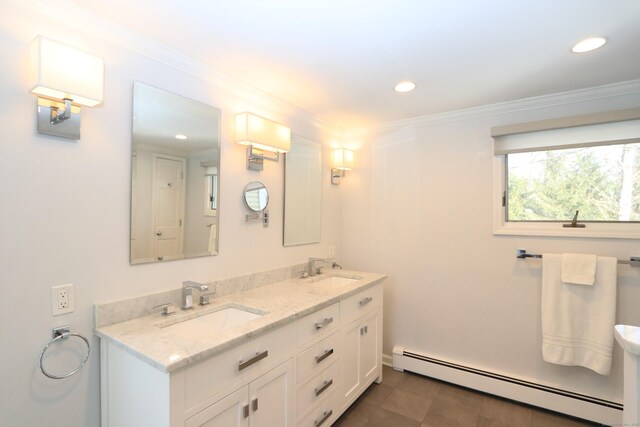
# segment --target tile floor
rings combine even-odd
[[[337,427],[568,427],[595,426],[599,424],[562,416],[551,412],[467,389],[411,373],[401,373],[385,365],[382,384],[373,384],[332,426]]]

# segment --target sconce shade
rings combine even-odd
[[[70,99],[73,104],[89,107],[97,106],[103,102],[104,60],[42,36],[39,36],[31,42],[31,51],[32,83],[30,92],[49,99],[61,100]]]
[[[242,145],[251,146],[260,150],[264,150],[276,153],[287,153],[290,149],[291,137],[289,128],[278,123],[250,113],[246,112],[235,115],[235,142]]]
[[[344,148],[338,148],[333,150],[333,168],[339,170],[345,171],[346,170],[352,170],[354,166],[354,154],[351,150]]]

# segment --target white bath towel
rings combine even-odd
[[[563,283],[561,279],[562,254],[543,254],[543,265],[541,310],[543,342],[542,347],[543,358],[546,362],[572,366],[583,366],[603,375],[610,374],[615,320],[617,265],[617,259],[608,257],[597,257],[596,277],[594,286],[585,286]]]
[[[595,281],[596,267],[597,258],[596,255],[590,254],[584,254],[564,253],[562,261],[562,282],[585,285],[593,285]]]

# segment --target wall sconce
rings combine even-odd
[[[31,42],[31,93],[38,95],[38,133],[73,139],[80,139],[80,106],[93,107],[103,103],[104,60],[42,36],[39,36]]]
[[[332,157],[333,163],[333,167],[331,170],[331,183],[336,185],[340,184],[341,178],[345,176],[347,170],[353,170],[354,160],[354,154],[351,150],[344,148],[338,148],[333,150]]]
[[[235,115],[235,142],[239,144],[247,146],[247,169],[258,170],[263,170],[263,160],[278,161],[280,153],[287,153],[290,149],[291,140],[290,129],[278,123],[250,113],[246,112]]]

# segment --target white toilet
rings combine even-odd
[[[628,426],[638,426],[640,422],[640,326],[619,325],[615,325],[615,336],[616,340],[625,351],[624,358],[624,396],[623,425]]]

